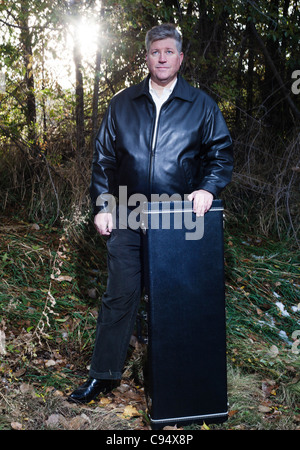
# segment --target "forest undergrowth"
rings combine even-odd
[[[300,324],[299,233],[300,175],[299,2],[290,0],[253,2],[229,1],[139,1],[54,1],[19,0],[12,2],[0,2],[0,373],[0,430],[149,430],[144,388],[143,367],[147,345],[133,335],[122,382],[112,394],[82,407],[67,403],[67,395],[86,378],[94,340],[96,320],[107,278],[105,240],[96,235],[89,213],[90,208],[88,191],[94,138],[111,97],[122,89],[143,79],[147,68],[144,47],[145,32],[158,23],[171,22],[179,26],[183,36],[184,59],[180,72],[189,83],[204,90],[216,100],[223,114],[233,139],[234,149],[234,169],[232,181],[222,194],[225,207],[225,255],[229,420],[221,425],[193,425],[193,430],[300,430]],[[137,325],[145,334],[145,305],[143,300]]]
[[[149,429],[143,381],[143,363],[147,346],[133,336],[122,383],[112,394],[82,407],[68,403],[66,399],[71,390],[85,379],[93,345],[95,327],[101,296],[105,289],[106,275],[105,241],[95,234],[90,218],[78,215],[73,221],[66,220],[57,226],[27,221],[19,213],[1,217],[0,234],[0,316],[0,344],[1,370],[0,402],[1,408],[0,429],[21,429],[25,430],[48,429]],[[299,261],[298,251],[288,242],[277,242],[263,236],[251,234],[248,230],[225,222],[225,249],[229,420],[221,425],[192,425],[190,429],[294,430],[300,428],[300,399],[299,361],[300,347]],[[140,316],[145,318],[143,301]]]
[[[3,148],[1,156],[0,267],[0,429],[44,430],[49,429],[133,429],[146,430],[150,428],[144,389],[143,367],[147,345],[133,336],[121,385],[108,396],[81,407],[67,403],[67,395],[86,379],[93,345],[97,315],[106,283],[106,256],[105,239],[96,234],[91,219],[87,188],[89,181],[90,159],[67,160],[58,164],[50,152],[38,160],[22,157],[17,150]],[[300,311],[298,178],[299,172],[299,136],[297,132],[283,143],[253,127],[249,133],[234,135],[236,163],[232,185],[227,188],[224,196],[225,214],[224,227],[226,295],[229,420],[221,425],[192,425],[191,429],[257,430],[300,429]],[[146,306],[142,300],[138,324],[145,331]],[[267,151],[273,149],[272,157]]]

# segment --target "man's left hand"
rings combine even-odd
[[[213,199],[213,195],[209,192],[205,190],[200,189],[200,190],[193,191],[188,197],[188,201],[193,201],[193,209],[196,214],[197,217],[202,216],[209,210],[212,204]]]

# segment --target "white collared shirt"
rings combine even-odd
[[[164,88],[164,89],[161,96],[158,95],[156,91],[152,88],[151,77],[149,80],[149,91],[155,103],[156,107],[156,117],[154,133],[153,132],[152,149],[153,149],[155,144],[157,131],[157,125],[161,107],[166,100],[168,99],[172,92],[176,84],[177,80],[177,77],[176,79],[172,85],[168,88]]]

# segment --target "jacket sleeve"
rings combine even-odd
[[[213,107],[209,108],[203,133],[202,145],[204,150],[203,155],[203,163],[204,175],[198,189],[203,189],[210,192],[214,195],[215,199],[231,180],[233,168],[233,149],[232,140],[224,118],[218,106],[213,101]]]
[[[92,164],[92,173],[90,187],[90,193],[93,209],[93,213],[96,214],[101,211],[110,212],[113,206],[115,190],[116,166],[115,141],[116,136],[112,110],[112,102],[110,104],[103,119],[95,140],[94,150]]]

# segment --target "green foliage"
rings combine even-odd
[[[92,226],[83,219],[90,209],[88,190],[94,131],[94,115],[98,126],[111,97],[121,89],[143,79],[146,74],[144,40],[147,29],[162,22],[174,22],[183,34],[184,63],[181,70],[184,77],[192,84],[203,89],[218,101],[234,139],[235,155],[235,171],[232,183],[223,195],[229,217],[225,224],[225,248],[229,377],[233,415],[227,427],[271,428],[281,413],[283,427],[296,428],[292,415],[289,425],[285,423],[287,408],[296,405],[299,398],[299,385],[293,381],[299,369],[299,355],[293,351],[293,341],[299,326],[299,207],[299,124],[300,96],[291,93],[292,72],[300,69],[299,28],[300,13],[297,1],[203,0],[145,0],[103,1],[17,0],[12,2],[0,2],[0,72],[5,75],[5,89],[0,91],[0,212],[8,217],[2,217],[0,232],[0,326],[6,337],[6,354],[1,360],[1,372],[12,382],[16,373],[26,373],[26,379],[40,383],[41,393],[46,386],[66,387],[88,363],[93,340],[98,306],[106,281],[105,249],[101,240],[94,240]],[[253,390],[249,383],[261,384],[261,379],[276,383],[283,403],[266,398],[270,412],[262,418],[256,404],[262,391]],[[77,142],[78,127],[75,67],[82,75],[83,106],[81,114],[85,143],[79,153]],[[45,372],[41,367],[48,351],[55,356],[56,365]],[[10,428],[8,421],[0,418],[0,428]],[[63,368],[58,369],[59,351],[63,356]],[[74,55],[82,55],[75,65]],[[85,39],[92,29],[95,35]],[[96,71],[96,57],[100,63]]]
[[[106,255],[104,242],[92,232],[90,221],[76,211],[73,215],[73,221],[65,220],[63,226],[59,228],[25,222],[15,217],[0,223],[0,327],[1,333],[0,350],[4,348],[6,354],[0,353],[0,369],[3,379],[9,384],[3,392],[6,397],[12,388],[18,389],[18,394],[9,398],[8,404],[16,406],[24,394],[20,395],[20,388],[33,384],[36,396],[42,396],[44,404],[56,395],[63,395],[75,385],[79,385],[89,363],[93,346],[97,314],[106,283]],[[220,428],[233,429],[243,427],[247,429],[294,429],[297,425],[296,418],[299,413],[299,384],[295,378],[299,370],[299,356],[293,343],[292,333],[299,327],[299,262],[297,253],[288,242],[280,244],[271,241],[262,236],[251,235],[241,228],[237,233],[234,223],[226,222],[225,229],[226,295],[228,384],[230,419]],[[138,372],[142,370],[143,351],[139,350],[133,359],[129,356],[125,373],[126,383],[132,383]],[[33,425],[34,413],[27,411],[25,426],[40,428],[40,423]],[[134,400],[122,390],[118,394],[125,405]],[[101,400],[93,406],[106,408],[109,402],[102,405]],[[284,309],[278,307],[275,302],[282,302]]]
[[[60,122],[61,116],[56,104],[61,97],[61,81],[46,64],[51,54],[57,65],[66,63],[69,71],[73,69],[72,45],[70,39],[70,26],[77,28],[79,21],[99,25],[98,40],[101,57],[100,116],[110,96],[126,85],[140,80],[145,75],[144,48],[145,32],[153,25],[166,21],[176,22],[183,33],[186,58],[183,69],[184,76],[196,85],[201,86],[218,99],[235,103],[235,99],[239,97],[239,107],[252,116],[252,111],[246,111],[246,98],[253,97],[254,110],[258,109],[265,97],[267,67],[257,44],[248,32],[247,24],[254,23],[286,84],[290,83],[291,72],[300,65],[299,40],[299,11],[295,2],[280,1],[275,4],[266,0],[259,3],[233,0],[208,2],[191,1],[187,2],[157,1],[144,0],[140,2],[129,0],[118,3],[112,0],[87,2],[75,2],[71,4],[54,1],[19,0],[13,3],[9,12],[1,5],[0,13],[1,27],[1,54],[0,63],[9,80],[4,105],[15,98],[13,111],[5,123],[17,122],[25,124],[26,120],[15,119],[16,109],[21,107],[21,114],[26,116],[26,106],[24,102],[24,77],[27,69],[22,62],[25,49],[22,45],[22,24],[29,24],[27,43],[32,46],[33,72],[35,83],[34,94],[37,98],[39,134],[52,132],[43,129],[42,115]],[[84,62],[86,116],[85,120],[87,133],[89,129],[89,116],[94,75],[94,55]],[[267,96],[274,97],[274,104],[278,103],[278,98],[284,96],[274,87],[274,92],[267,92]],[[253,56],[254,74],[249,74],[249,60]],[[71,103],[65,102],[69,114],[74,114]],[[69,47],[68,60],[62,61],[66,47]],[[254,56],[249,55],[250,45],[254,45]],[[249,76],[252,76],[252,88],[249,92]],[[70,72],[69,81],[75,82]],[[73,120],[72,130],[76,127]],[[285,116],[286,108],[281,113]],[[299,104],[298,99],[292,99]]]

